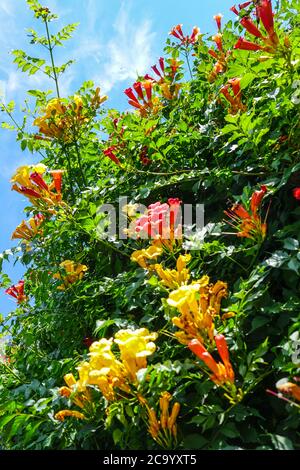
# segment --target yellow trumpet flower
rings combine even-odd
[[[67,260],[60,264],[60,267],[64,269],[66,273],[65,275],[58,273],[53,274],[53,278],[63,281],[63,283],[56,288],[63,291],[79,280],[81,280],[88,269],[87,265],[78,264],[73,261]]]
[[[66,417],[73,417],[77,419],[84,420],[85,418],[85,416],[81,413],[77,411],[67,410],[62,410],[55,414],[54,418],[59,421],[64,421]]]
[[[170,306],[177,309],[180,315],[172,318],[173,324],[183,331],[174,334],[182,344],[188,344],[189,341],[195,338],[203,342],[209,341],[212,342],[214,337],[214,323],[215,317],[220,315],[221,303],[222,299],[227,296],[227,284],[222,281],[218,281],[214,284],[209,284],[209,276],[203,276],[201,279],[189,285],[185,285],[170,293],[167,302]]]
[[[151,265],[148,264],[147,260],[151,260],[150,261],[154,260],[161,255],[163,251],[161,247],[150,246],[149,248],[136,251],[132,253],[131,257],[131,261],[138,263],[142,268],[147,269],[151,269]]]

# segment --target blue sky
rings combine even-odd
[[[123,109],[128,106],[123,90],[132,84],[138,74],[148,73],[150,68],[162,54],[165,40],[171,28],[178,23],[183,23],[183,30],[190,33],[194,25],[198,25],[203,33],[216,31],[213,15],[221,12],[225,19],[233,16],[229,10],[235,0],[111,0],[47,0],[40,2],[59,14],[60,20],[51,24],[51,28],[59,28],[68,23],[79,22],[79,28],[65,48],[58,48],[58,63],[73,58],[77,61],[67,72],[61,82],[61,95],[73,94],[84,80],[93,80],[109,97],[108,106]],[[36,75],[31,78],[17,70],[8,52],[14,49],[23,49],[34,56],[38,55],[37,49],[26,42],[26,28],[36,28],[36,23],[24,0],[0,0],[0,92],[6,102],[14,100],[19,111],[26,97],[26,90],[35,88],[44,89],[53,89],[52,85],[45,80],[44,76]],[[25,202],[21,195],[11,191],[9,180],[16,168],[23,164],[29,164],[37,160],[30,153],[22,152],[16,143],[14,134],[6,130],[0,129],[0,252],[15,245],[10,239],[12,232],[24,217],[22,212]],[[15,284],[22,276],[22,266],[5,263],[4,269]],[[1,291],[0,296],[0,314],[5,314],[14,309],[15,303]],[[19,120],[22,115],[17,110],[16,116]]]

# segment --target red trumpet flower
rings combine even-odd
[[[5,291],[5,293],[11,296],[16,299],[17,299],[17,303],[20,304],[28,299],[24,293],[24,281],[22,280],[17,284],[12,286]]]
[[[266,235],[267,227],[266,221],[262,222],[261,218],[258,213],[262,200],[267,191],[267,187],[263,185],[259,191],[255,191],[252,196],[249,203],[250,207],[249,212],[245,207],[240,204],[236,204],[229,210],[224,212],[233,222],[226,222],[232,226],[238,231],[237,236],[251,239],[260,241],[264,240]]]
[[[143,82],[143,86],[145,90],[148,102],[151,102],[152,98],[152,92],[153,84],[152,80],[146,80]]]
[[[221,19],[222,15],[218,14],[213,18],[216,20],[219,32],[216,35],[212,36],[212,40],[216,43],[217,50],[211,49],[207,52],[217,61],[214,65],[213,69],[208,76],[208,80],[210,83],[216,80],[217,76],[222,73],[226,71],[227,67],[227,63],[229,59],[231,52],[230,50],[224,51],[222,36],[221,31],[220,33],[221,27]]]
[[[154,79],[147,75],[147,79],[143,81],[134,83],[133,87],[137,95],[136,97],[131,87],[127,89],[123,92],[129,97],[129,104],[138,109],[139,109],[141,116],[144,117],[150,113],[156,114],[160,108],[160,102],[156,97],[152,97]]]
[[[213,36],[212,35],[212,40],[215,42],[217,47],[219,51],[223,51],[222,35],[219,33],[217,34]]]
[[[154,65],[151,67],[156,74],[157,75],[161,78],[162,78],[162,74],[161,73],[158,69],[156,65]],[[152,77],[148,77],[147,75],[147,78],[151,79],[150,78]],[[144,77],[146,78],[146,76]]]
[[[258,16],[258,17],[262,22],[265,28],[265,29],[271,37],[274,32],[274,21],[272,8],[272,4],[271,0],[260,0],[257,5],[256,8]]]
[[[29,198],[33,197],[34,198],[42,198],[41,194],[40,194],[36,191],[32,189],[22,186],[16,190],[15,185],[13,185],[12,189],[14,189],[23,194],[29,197]]]
[[[215,338],[216,345],[220,356],[223,361],[217,363],[212,356],[198,339],[194,339],[189,342],[188,346],[191,351],[202,360],[213,373],[210,377],[212,381],[218,385],[222,385],[228,383],[234,384],[235,375],[232,366],[230,362],[228,349],[225,337],[222,335],[217,335]]]
[[[261,204],[263,198],[267,191],[267,187],[264,185],[262,185],[260,190],[254,192],[251,198],[250,205],[251,211],[253,215],[254,218],[258,218],[257,212]]]
[[[135,101],[139,105],[138,101],[137,101],[136,97],[133,92],[132,88],[129,88],[124,91],[124,92],[131,101]]]
[[[120,165],[121,164],[119,159],[118,158],[115,154],[114,151],[117,149],[113,146],[110,147],[103,151],[104,155],[111,159],[112,161],[118,165]]]
[[[241,25],[246,29],[248,33],[257,38],[261,39],[265,45],[263,46],[247,41],[242,38],[239,39],[235,46],[235,49],[250,50],[256,51],[257,50],[264,50],[269,53],[274,53],[278,46],[279,42],[278,36],[274,30],[274,21],[271,0],[259,0],[256,4],[256,17],[261,21],[268,35],[266,38],[251,19],[249,15],[244,17],[240,20]],[[253,2],[248,2],[239,5],[240,10],[251,4]],[[232,10],[235,14],[239,14],[236,8],[232,6]]]
[[[164,58],[160,57],[159,62],[162,72],[164,72],[165,69]]]
[[[250,17],[243,17],[240,22],[243,27],[252,35],[258,38],[264,39],[262,34],[253,22]]]
[[[191,35],[184,36],[182,29],[182,24],[180,24],[172,28],[169,34],[180,40],[181,44],[186,46],[191,44],[195,44],[196,43],[198,39],[200,34],[200,30],[199,28],[195,26],[192,31]]]
[[[183,41],[184,43],[185,39],[182,29],[182,24],[178,24],[171,30],[169,34],[180,40],[181,40],[182,43]]]
[[[244,38],[240,37],[234,47],[234,49],[238,49],[245,50],[254,51],[263,50],[266,49],[262,46],[258,44],[254,43],[250,41],[245,40]]]
[[[300,187],[298,187],[293,190],[293,195],[295,199],[300,201]]]
[[[247,8],[247,6],[248,6],[254,2],[252,1],[247,1],[247,2],[240,4],[239,5],[239,9],[241,10]]]
[[[218,29],[220,32],[221,28],[221,21],[223,17],[223,15],[219,13],[220,14],[218,14],[213,17],[217,24]]]
[[[195,44],[198,39],[200,34],[200,30],[199,28],[195,26],[192,31],[192,33],[188,40],[189,43],[191,44]]]
[[[38,187],[45,191],[49,192],[49,188],[48,186],[40,174],[36,172],[35,172],[30,175],[30,180],[34,182]]]
[[[133,87],[138,96],[141,100],[144,100],[144,96],[142,88],[142,86],[141,82],[135,82],[133,85]]]
[[[246,108],[245,106],[242,102],[241,97],[240,78],[233,78],[235,79],[230,79],[227,84],[220,89],[220,92],[226,99],[231,105],[229,112],[231,114],[235,114],[239,111],[245,112]],[[229,91],[230,89],[233,93],[233,94]]]
[[[53,185],[56,191],[60,194],[62,189],[62,176],[64,172],[63,170],[54,170],[50,171],[50,173],[52,175],[53,181]]]

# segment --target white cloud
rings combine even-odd
[[[151,30],[151,21],[147,19],[142,20],[139,22],[133,22],[130,12],[130,2],[122,2],[122,4],[113,27],[113,37],[104,48],[107,52],[107,57],[104,63],[103,70],[93,77],[95,82],[100,82],[103,92],[108,92],[119,82],[131,80],[135,80],[138,74],[142,74],[146,73],[152,61],[151,54],[153,42],[155,34]]]
[[[0,9],[5,13],[8,15],[12,16],[14,13],[14,9],[15,5],[13,1],[9,0],[0,0]]]

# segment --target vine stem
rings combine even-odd
[[[9,373],[15,377],[18,381],[22,382],[21,378],[6,364],[4,363],[2,363],[2,366],[7,369]]]
[[[87,182],[85,177],[82,165],[80,150],[78,144],[77,140],[74,141],[74,142],[77,158],[78,164],[82,179],[83,183],[85,187],[87,186]]]
[[[57,97],[60,98],[60,94],[59,90],[58,79],[55,67],[53,52],[53,47],[52,47],[50,35],[49,31],[48,22],[46,18],[44,21],[46,29],[47,39],[48,43],[48,47],[50,55],[53,72],[54,79],[56,87]]]
[[[66,156],[67,165],[68,169],[67,176],[68,174],[68,181],[70,186],[70,190],[72,198],[72,201],[74,204],[75,200],[75,196],[73,187],[72,183],[72,179],[71,175],[72,169],[69,153],[65,145],[64,146],[63,144],[62,149]]]
[[[191,79],[193,80],[193,76],[190,64],[188,50],[187,52],[186,48],[184,52],[186,60],[188,67]]]
[[[194,172],[196,171],[193,169],[180,170],[172,172],[157,172],[145,171],[134,168],[133,169],[134,171],[138,173],[149,174],[147,175],[167,176],[185,173]],[[254,173],[238,171],[233,170],[231,174],[235,174],[243,176],[265,176],[265,173],[261,172],[259,173]],[[204,174],[203,173],[200,169],[200,175]]]
[[[76,129],[74,125],[72,125],[73,143],[75,148],[77,159],[78,165],[82,180],[84,186],[87,187],[87,180],[86,180],[82,164],[81,154],[77,139],[76,133]]]

